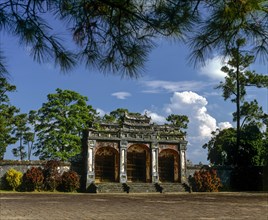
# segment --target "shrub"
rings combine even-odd
[[[80,181],[80,179],[78,175],[75,171],[66,171],[68,172],[64,172],[62,176],[61,189],[64,191],[68,192],[72,192],[78,189],[80,185],[79,179]]]
[[[199,171],[195,171],[194,175],[190,180],[193,190],[193,191],[200,192],[218,192],[220,187],[222,186],[220,179],[217,175],[217,173],[215,169],[207,169],[201,168]]]
[[[247,166],[240,166],[242,167],[238,167],[234,168],[231,174],[231,185],[233,190],[238,191],[258,191],[265,190],[265,186],[267,191],[268,185],[263,183],[265,183],[265,177],[267,182],[268,175],[265,175],[265,167],[257,166],[253,167]]]
[[[12,168],[10,169],[6,172],[6,175],[5,175],[8,186],[10,186],[11,187],[13,191],[18,188],[21,184],[22,182],[22,178],[23,174],[20,172]]]
[[[42,188],[44,177],[42,170],[40,167],[33,167],[29,169],[28,169],[26,173],[24,174],[23,178],[23,182],[26,189],[28,191],[40,190]]]
[[[46,190],[55,191],[60,184],[61,182],[61,176],[58,168],[60,167],[60,162],[55,160],[50,160],[52,161],[49,161],[45,164],[43,172],[44,176],[44,189]]]

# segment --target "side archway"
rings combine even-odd
[[[119,180],[119,154],[114,148],[110,147],[100,147],[95,154],[95,181],[98,182],[118,182]]]
[[[179,154],[177,151],[170,149],[164,149],[166,150],[162,150],[159,154],[158,162],[159,162],[158,168],[159,172],[159,180],[162,182],[179,182]]]

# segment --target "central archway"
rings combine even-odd
[[[103,148],[98,149],[95,156],[95,178],[96,182],[118,182],[118,172],[119,158],[118,153],[114,148],[108,147],[101,147]]]
[[[150,171],[150,157],[148,148],[145,146],[136,144],[129,147],[127,153],[127,178],[129,182],[145,182],[150,181],[150,173],[147,172]]]

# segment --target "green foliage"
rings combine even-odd
[[[50,160],[52,161],[47,161],[45,165],[43,170],[44,178],[44,189],[46,190],[55,191],[57,188],[61,183],[61,175],[59,170],[60,166],[60,162],[55,160]]]
[[[117,123],[122,124],[124,119],[124,117],[126,113],[130,113],[128,109],[123,108],[119,108],[115,110],[110,112],[109,114],[105,114],[102,118],[101,121],[107,123]],[[132,113],[130,114],[135,114],[140,115],[139,113]]]
[[[203,168],[198,171],[195,171],[194,175],[190,180],[193,190],[197,192],[218,192],[220,187],[222,187],[221,181],[219,177],[218,178],[217,173],[215,169],[205,169]]]
[[[10,104],[10,101],[8,95],[9,92],[14,92],[17,88],[13,85],[9,84],[7,80],[4,78],[0,77],[0,159],[3,159],[6,148],[8,145],[16,143],[17,139],[12,135],[15,131],[15,124],[16,120],[15,116],[19,111],[18,109]]]
[[[200,4],[199,11],[197,8],[196,12],[201,14],[198,24],[196,27],[195,33],[191,40],[190,44],[192,48],[190,59],[196,63],[200,61],[205,62],[206,58],[211,56],[212,52],[216,50],[218,54],[222,55],[225,57],[230,56],[233,46],[236,45],[237,40],[244,36],[246,44],[243,50],[247,50],[255,55],[259,55],[265,62],[268,56],[268,35],[267,31],[268,17],[268,8],[267,1],[263,0],[249,0],[223,1],[210,0],[206,1],[196,1]]]
[[[37,124],[35,129],[37,133],[37,142],[35,145],[36,150],[35,155],[40,157],[40,159],[57,159],[65,161],[79,153],[80,153],[82,144],[82,136],[83,130],[93,125],[93,120],[96,115],[96,111],[91,106],[87,105],[87,98],[73,91],[57,89],[55,94],[48,94],[48,101],[37,111],[39,123]]]
[[[268,76],[255,73],[254,71],[250,71],[246,69],[253,63],[254,57],[248,54],[243,55],[241,51],[241,46],[245,45],[243,40],[237,40],[236,47],[231,49],[231,58],[226,66],[222,67],[222,71],[226,73],[225,82],[221,82],[217,88],[222,89],[224,100],[231,99],[232,102],[236,103],[236,111],[233,115],[233,120],[237,122],[237,126],[238,134],[239,136],[241,122],[240,121],[244,118],[242,125],[246,122],[249,122],[253,120],[259,120],[263,115],[262,108],[259,107],[257,101],[255,100],[252,102],[245,102],[246,91],[246,87],[250,86],[254,86],[259,88],[263,88],[268,87]]]
[[[263,111],[262,107],[259,106],[257,100],[254,100],[250,102],[244,101],[240,109],[240,116],[242,120],[241,127],[243,128],[244,125],[248,124],[253,123],[257,125],[261,128],[263,125],[263,119],[265,118],[265,114]],[[236,121],[237,119],[237,114],[235,113],[233,113],[234,120]]]
[[[208,149],[208,158],[207,158],[212,164],[219,165],[231,165],[236,164],[237,157],[236,138],[236,130],[232,128],[228,128],[230,129],[219,130],[212,132],[212,136],[208,143],[204,144],[203,147],[204,149]]]
[[[249,71],[248,68],[254,61],[254,56],[244,53],[241,47],[245,44],[242,38],[241,40],[237,40],[236,47],[231,48],[230,57],[231,57],[226,66],[223,66],[221,70],[228,75],[225,78],[225,82],[221,82],[217,88],[222,89],[224,99],[226,100],[231,98],[231,101],[235,103],[243,101],[246,94],[246,87],[250,86],[254,86],[259,88],[263,88],[268,87],[268,78],[266,75],[258,74],[254,71]]]
[[[110,116],[114,118],[116,118],[114,119],[120,123],[124,122],[123,121],[123,119],[125,115],[125,113],[129,113],[128,109],[120,108],[119,108],[115,110],[110,112]]]
[[[36,135],[34,130],[32,129],[35,128],[37,126],[38,120],[37,112],[33,110],[31,110],[30,112],[29,110],[27,121],[28,125],[28,129],[26,133],[24,133],[24,144],[26,144],[28,149],[28,153],[27,151],[28,156],[28,160],[32,159],[31,158],[32,151],[34,146],[35,138]]]
[[[117,1],[107,0],[75,0],[53,1],[48,0],[40,1],[36,0],[32,1],[5,0],[0,3],[0,11],[1,19],[0,26],[1,30],[18,38],[21,44],[28,46],[31,50],[31,54],[36,61],[41,62],[48,62],[54,61],[55,64],[60,66],[63,71],[70,70],[73,66],[81,61],[90,68],[96,68],[104,73],[111,72],[125,76],[136,77],[141,71],[148,56],[155,43],[155,38],[159,36],[172,37],[182,37],[184,33],[188,30],[195,18],[195,14],[192,11],[192,1],[170,1],[160,0],[146,1],[124,0]],[[59,19],[64,29],[71,30],[73,39],[77,47],[72,52],[66,49],[67,45],[61,45],[58,35],[50,22]],[[4,66],[3,59],[0,59],[0,67]],[[44,19],[44,17],[51,17],[52,19]]]
[[[4,51],[0,50],[0,77],[4,77],[8,72],[5,65],[5,57],[3,56],[3,52]]]
[[[267,140],[265,135],[255,123],[250,123],[244,127],[241,133],[242,138],[241,141],[241,147],[240,147],[238,156],[239,164],[245,166],[263,166],[268,164],[267,157],[268,150],[267,145]]]
[[[155,45],[157,37],[177,38],[181,40],[189,39],[192,52],[190,57],[195,61],[204,61],[206,57],[211,55],[213,50],[224,55],[229,55],[231,49],[237,40],[242,36],[246,37],[247,44],[245,48],[257,54],[263,55],[264,61],[267,60],[268,51],[267,20],[268,22],[267,2],[263,0],[216,1],[212,0],[201,1],[191,0],[156,0],[146,1],[124,0],[75,0],[53,1],[48,0],[40,1],[36,0],[30,1],[5,0],[0,2],[0,30],[18,38],[20,43],[30,48],[32,57],[38,62],[53,62],[64,71],[70,70],[74,65],[83,62],[88,68],[95,68],[105,73],[110,72],[124,76],[137,77],[143,69],[149,53]],[[72,31],[72,37],[76,46],[73,51],[68,51],[59,39],[59,35],[52,26],[52,22],[57,19],[62,23],[61,27]],[[0,50],[0,75],[7,72],[3,52]],[[43,19],[49,16],[53,19]]]
[[[217,165],[228,165],[251,166],[263,166],[267,164],[267,157],[268,153],[267,142],[267,138],[266,134],[261,131],[257,124],[253,123],[249,123],[244,126],[241,130],[241,138],[240,145],[241,146],[237,147],[236,142],[236,130],[232,128],[222,130],[218,130],[212,133],[212,137],[210,141],[203,146],[203,148],[208,149],[208,159],[212,164]]]
[[[19,157],[21,161],[22,160],[26,158],[30,160],[34,142],[35,138],[35,133],[33,130],[37,122],[37,118],[36,111],[31,110],[28,114],[20,114],[15,116],[15,132],[14,130],[15,137],[18,141],[19,145],[18,147],[12,149],[12,152],[15,157]]]
[[[63,71],[69,70],[74,64],[74,57],[72,53],[65,49],[58,39],[55,33],[51,33],[52,28],[48,25],[47,21],[44,20],[42,15],[45,13],[49,14],[54,10],[53,7],[57,5],[59,8],[58,1],[49,1],[51,0],[41,1],[36,0],[34,1],[22,1],[13,0],[9,1],[2,1],[0,5],[1,21],[0,26],[1,30],[5,32],[18,38],[20,43],[31,48],[31,53],[30,53],[37,62],[46,62],[54,58],[55,64],[60,66]]]
[[[39,167],[33,167],[29,169],[28,169],[26,173],[23,176],[23,184],[26,190],[28,191],[32,191],[36,190],[40,191],[42,187],[44,179],[44,176],[41,168]]]
[[[233,114],[233,121],[236,121],[236,126],[235,137],[236,143],[234,146],[231,130],[214,132],[211,140],[202,147],[208,148],[208,159],[210,159],[213,164],[220,164],[245,165],[246,163],[249,165],[264,165],[264,156],[267,151],[264,146],[264,134],[260,133],[260,129],[263,125],[267,117],[262,108],[258,106],[257,100],[251,101],[252,102],[245,101],[246,93],[246,87],[250,86],[254,86],[258,88],[264,88],[268,87],[268,76],[259,74],[257,74],[253,71],[248,70],[249,65],[253,62],[254,57],[248,54],[244,54],[242,48],[245,43],[244,39],[238,39],[236,42],[236,47],[230,49],[231,58],[226,66],[222,67],[222,71],[226,73],[225,82],[221,82],[217,88],[222,89],[224,100],[231,99],[236,105],[236,110]],[[252,137],[253,132],[254,137],[250,139],[249,137]],[[223,158],[225,154],[228,158]],[[233,142],[229,142],[231,138]],[[248,131],[251,130],[252,134]]]
[[[12,189],[13,190],[17,189],[22,183],[22,178],[23,174],[20,172],[12,168],[8,170],[5,175],[6,179],[6,180],[8,184]]]
[[[17,148],[13,148],[12,151],[12,152],[15,157],[19,157],[21,159],[19,160],[24,160],[27,156],[27,154],[23,145],[19,145]]]
[[[105,114],[101,120],[104,122],[108,123],[112,123],[116,122],[116,118],[114,116],[107,114]]]
[[[28,154],[28,159],[30,159],[31,151],[29,144],[34,141],[34,136],[29,125],[30,125],[30,119],[32,116],[34,111],[30,111],[29,115],[25,114],[19,114],[19,110],[15,107],[10,104],[10,102],[7,92],[13,92],[17,89],[14,85],[10,85],[6,79],[0,77],[0,158],[3,158],[7,145],[15,144],[18,140],[18,146],[12,150],[14,156],[18,157],[22,160],[26,158]],[[26,150],[24,145],[28,144],[28,153]]]
[[[78,175],[75,171],[67,171],[62,174],[62,178],[61,189],[64,191],[69,192],[73,192],[79,188],[80,186],[80,179]]]
[[[232,189],[238,191],[259,191],[264,190],[265,192],[268,188],[268,184],[267,186],[268,180],[267,172],[268,170],[268,166],[240,166],[234,168],[231,174],[230,181]]]
[[[189,118],[185,115],[178,115],[173,114],[169,115],[166,119],[169,123],[170,121],[172,125],[176,126],[179,130],[186,129],[188,128]]]
[[[19,141],[19,145],[17,148],[13,148],[12,151],[12,152],[15,157],[19,157],[21,161],[27,157],[27,154],[25,150],[25,146],[23,144],[24,135],[29,129],[27,126],[27,114],[20,114],[16,116],[15,121],[16,128],[15,132],[15,136],[18,141]]]

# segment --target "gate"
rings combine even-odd
[[[118,179],[116,173],[118,165],[118,153],[112,148],[101,148],[96,152],[95,159],[95,180],[98,182],[113,182],[118,181]]]

